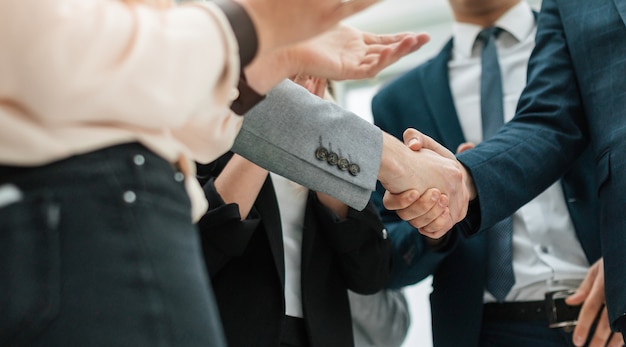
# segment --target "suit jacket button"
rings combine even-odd
[[[320,147],[315,151],[315,155],[318,160],[324,161],[326,160],[328,155],[328,151],[327,149],[323,147]]]
[[[357,176],[360,172],[360,168],[359,165],[352,163],[354,164],[350,164],[348,168],[348,172],[353,176]]]
[[[340,158],[337,164],[338,168],[342,171],[346,171],[348,169],[349,165],[349,161],[345,158]]]
[[[334,152],[330,152],[327,157],[327,161],[329,165],[337,165],[339,158],[338,154]]]

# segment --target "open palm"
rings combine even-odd
[[[429,36],[425,34],[405,33],[386,35],[380,35],[364,32],[349,26],[342,24],[329,31],[312,39],[290,48],[290,54],[298,55],[299,64],[298,68],[299,72],[309,75],[337,80],[371,78],[390,65],[406,55],[415,51],[429,41]]]

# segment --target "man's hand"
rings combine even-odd
[[[423,134],[417,130],[412,128],[407,128],[403,135],[404,143],[412,150],[417,151],[423,149],[429,149],[437,153],[442,156],[458,162],[453,154],[446,148],[428,136]],[[471,176],[467,170],[459,163],[460,168],[461,166],[465,188],[470,195],[470,200],[475,199],[477,194]],[[467,142],[458,146],[457,153],[459,153],[472,148],[475,146],[473,143]]]
[[[467,211],[469,197],[462,172],[463,168],[454,155],[442,146],[435,143],[429,145],[433,150],[425,148],[418,151],[411,150],[390,135],[383,133],[383,152],[379,179],[381,183],[387,190],[383,201],[387,209],[396,210],[399,216],[416,227],[426,236],[436,239],[442,237],[456,223],[464,218]],[[405,132],[404,140],[408,141],[420,132],[413,130]],[[425,199],[414,200],[430,188],[436,188],[440,192],[432,191],[424,195]],[[418,138],[419,142],[425,138]],[[414,191],[403,193],[408,190]]]
[[[429,35],[408,33],[388,35],[378,35],[367,33],[346,25],[340,25],[313,39],[263,55],[259,55],[245,70],[249,84],[259,93],[264,94],[283,79],[297,75],[314,76],[322,79],[339,80],[371,78],[390,65],[406,55],[417,50],[429,40]]]
[[[591,347],[619,347],[623,346],[623,339],[620,333],[611,333],[607,310],[605,306],[604,275],[603,258],[600,258],[589,270],[585,278],[575,293],[566,299],[566,303],[570,305],[582,305],[577,324],[573,334],[573,342],[576,346],[583,347],[591,332],[593,335],[588,346]],[[590,331],[597,314],[600,313],[599,320],[594,331]]]
[[[437,234],[436,230],[449,230],[454,223],[448,206],[449,202],[448,197],[435,188],[431,188],[421,195],[415,190],[409,190],[398,194],[394,194],[386,191],[383,201],[386,208],[390,210],[395,210],[399,217],[406,221],[430,239],[437,239],[444,235],[441,233]]]

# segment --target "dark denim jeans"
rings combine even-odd
[[[127,144],[112,147],[35,168],[0,167],[0,186],[13,183],[22,193],[22,200],[0,207],[0,346],[73,346],[90,347],[225,346],[217,309],[203,263],[196,227],[191,222],[189,201],[180,174],[168,163],[139,144]]]

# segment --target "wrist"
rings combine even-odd
[[[289,53],[284,48],[270,53],[260,55],[244,70],[247,79],[248,85],[260,94],[266,94],[277,84],[289,77],[295,75],[293,66],[290,65]]]
[[[470,201],[476,199],[477,195],[476,187],[475,186],[471,174],[464,165],[460,165],[461,167],[462,174],[464,179],[465,187],[469,195],[469,199]]]
[[[401,165],[398,161],[398,156],[396,153],[398,149],[397,145],[399,144],[404,147],[398,140],[388,133],[383,132],[383,141],[381,160],[378,175],[378,179],[386,190],[390,191],[392,193],[399,193],[403,191],[397,187],[399,180],[402,175]]]
[[[334,213],[338,218],[343,219],[347,218],[348,210],[348,206],[336,199],[326,194],[320,192],[316,192],[316,195],[319,202]]]
[[[454,233],[454,230],[451,230],[438,239],[434,239],[427,236],[422,235],[426,244],[432,251],[437,252],[444,252],[450,249],[451,245],[453,244],[456,239],[456,233]]]

